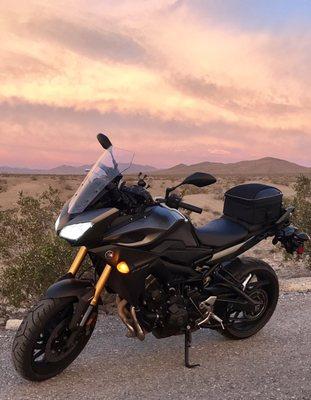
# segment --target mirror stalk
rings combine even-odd
[[[179,187],[183,184],[183,182],[173,187],[166,188],[165,198],[167,199],[168,198],[170,193]]]

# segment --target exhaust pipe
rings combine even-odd
[[[131,312],[132,317],[135,327],[136,335],[139,340],[143,341],[145,338],[145,334],[139,323],[137,319],[136,312],[134,306],[131,306],[130,312]]]
[[[129,337],[136,337],[135,327],[131,324],[130,318],[129,320],[130,315],[127,309],[126,308],[127,301],[125,299],[121,299],[118,295],[116,298],[117,307],[117,311],[120,318],[123,323],[124,323],[128,330],[127,335]]]
[[[126,307],[128,303],[125,299],[121,299],[118,295],[116,301],[118,314],[120,318],[127,328],[128,329],[127,336],[128,337],[137,337],[140,341],[144,340],[145,336],[145,334],[139,323],[137,318],[136,313],[134,306],[131,306],[130,311],[130,313]]]

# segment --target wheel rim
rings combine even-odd
[[[69,357],[87,336],[89,336],[95,325],[97,318],[91,315],[89,320],[91,323],[86,323],[86,328],[79,332],[70,330],[69,327],[74,311],[74,304],[67,304],[64,309],[56,313],[52,320],[48,322],[38,337],[33,348],[32,355],[32,364],[35,369],[42,368],[47,365],[56,364],[54,365],[61,364],[63,360]]]
[[[252,272],[252,275],[245,287],[245,292],[247,295],[258,303],[252,310],[244,310],[235,305],[227,305],[226,318],[227,322],[231,329],[242,331],[246,331],[251,329],[263,319],[269,307],[271,282],[265,274],[256,275],[258,274]],[[243,277],[242,282],[247,278]]]
[[[68,355],[76,347],[77,341],[70,340],[73,333],[70,331],[69,326],[71,318],[69,317],[59,323],[52,332],[47,342],[45,350],[45,360],[48,362],[56,362],[60,361]]]

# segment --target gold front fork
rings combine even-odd
[[[96,284],[95,289],[95,293],[90,304],[95,307],[97,303],[101,293],[104,288],[104,287],[106,284],[110,275],[112,268],[109,264],[106,264],[106,265],[101,275]]]
[[[79,250],[68,271],[68,273],[71,273],[74,277],[85,258],[87,254],[87,249],[85,246],[81,246]]]
[[[84,326],[92,312],[94,308],[97,304],[100,296],[109,278],[112,268],[109,264],[106,264],[101,275],[98,280],[95,287],[95,292],[89,305],[87,310],[82,319],[80,326]],[[79,268],[84,260],[86,256],[88,251],[86,247],[82,246],[79,250],[77,254],[68,271],[70,273],[75,276]]]
[[[107,281],[110,275],[112,268],[109,264],[106,264],[102,273],[96,284],[95,288],[95,292],[91,302],[90,304],[94,307],[97,303],[101,293],[102,292]],[[71,273],[74,277],[85,258],[87,254],[88,249],[84,246],[81,246],[77,254],[68,271],[68,273]]]
[[[109,264],[106,264],[104,269],[101,275],[96,284],[95,288],[95,292],[93,297],[84,315],[80,324],[80,327],[83,327],[86,323],[97,304],[101,293],[104,288],[104,287],[107,282],[111,272],[112,268]]]

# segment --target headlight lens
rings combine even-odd
[[[90,229],[93,225],[91,222],[85,222],[87,223],[82,223],[65,226],[60,232],[59,236],[66,239],[72,240],[76,240],[80,238],[86,231]]]
[[[55,223],[55,231],[57,231],[59,225],[60,219],[60,215],[59,215]]]

